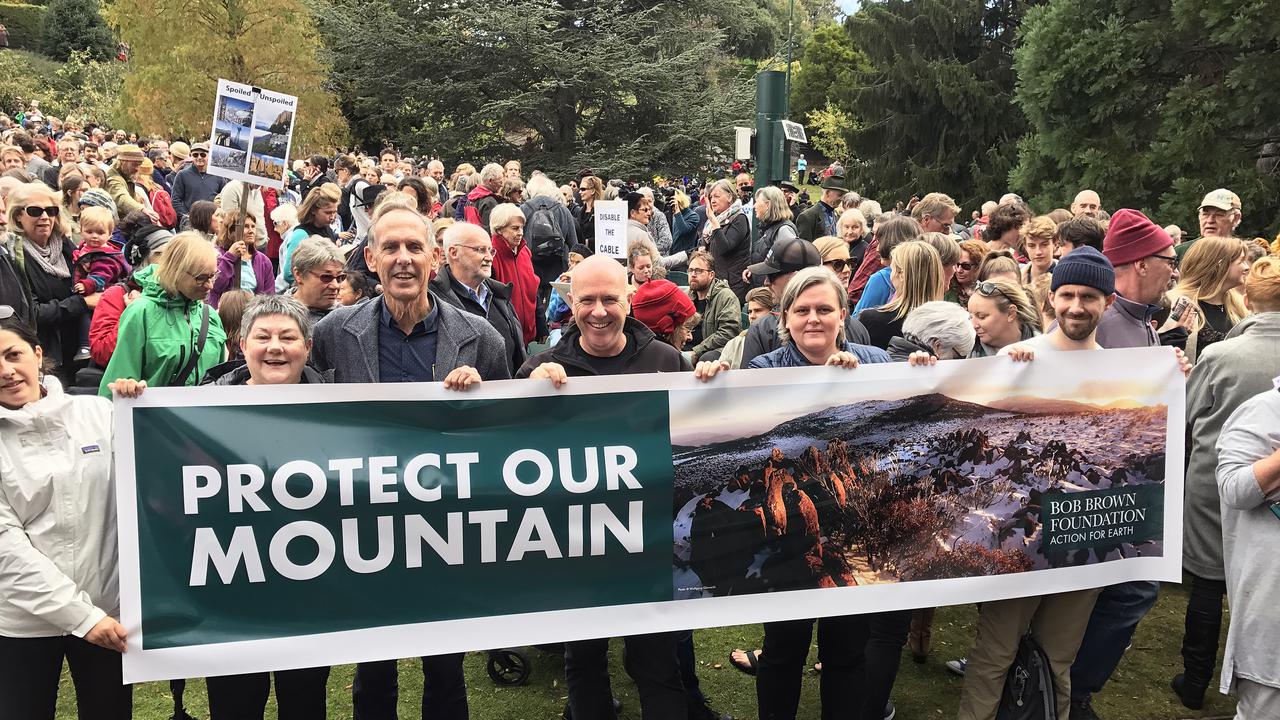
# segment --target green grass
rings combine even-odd
[[[1157,604],[1140,627],[1132,646],[1110,684],[1095,700],[1095,708],[1104,720],[1177,720],[1185,718],[1231,718],[1235,703],[1211,688],[1204,711],[1188,711],[1179,704],[1168,687],[1169,679],[1181,669],[1180,647],[1187,594],[1181,586],[1166,585]],[[920,666],[905,655],[893,695],[901,720],[928,720],[954,717],[963,680],[946,672],[943,662],[966,654],[971,640],[976,613],[972,605],[939,609],[935,626],[933,655]],[[480,720],[558,720],[566,699],[561,656],[527,648],[533,669],[529,685],[515,688],[496,687],[485,674],[485,654],[468,654],[466,664],[471,716]],[[701,630],[695,633],[700,682],[716,708],[741,720],[756,717],[753,679],[731,668],[726,658],[733,647],[758,647],[762,630],[756,625]],[[173,710],[167,683],[145,683],[135,688],[135,717],[139,720],[166,720]],[[353,666],[334,667],[329,684],[329,718],[350,718]],[[417,661],[401,661],[400,718],[417,717],[422,678]],[[624,702],[623,719],[640,718],[637,696],[621,665],[621,642],[612,643],[614,693]],[[801,718],[818,718],[818,676],[808,672],[803,687]],[[203,681],[190,681],[186,695],[188,711],[197,718],[208,718]],[[74,718],[74,697],[69,678],[64,675],[57,718]],[[274,706],[269,706],[267,718],[275,718]]]

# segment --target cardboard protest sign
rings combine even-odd
[[[219,79],[210,144],[209,172],[230,179],[283,190],[298,102],[296,97]]]

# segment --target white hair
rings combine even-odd
[[[492,181],[501,178],[506,174],[503,166],[495,163],[489,163],[483,167],[479,174],[480,178],[480,182],[487,184]]]
[[[545,175],[540,173],[535,173],[526,184],[526,190],[530,197],[545,197],[559,200],[563,200],[560,188],[549,178]]]
[[[935,341],[945,350],[953,350],[961,357],[968,357],[974,346],[976,337],[974,328],[968,312],[957,303],[946,301],[931,301],[918,306],[907,315],[902,325],[904,336],[909,335],[916,341],[932,348]]]

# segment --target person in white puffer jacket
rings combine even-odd
[[[70,665],[80,718],[117,720],[131,717],[132,690],[122,683],[121,658],[126,646],[126,631],[117,620],[119,603],[111,403],[103,398],[66,395],[55,377],[41,375],[43,356],[34,331],[16,317],[8,306],[0,306],[0,717],[30,720],[53,720],[64,657]]]

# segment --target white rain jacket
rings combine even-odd
[[[112,405],[105,398],[66,395],[56,379],[45,377],[46,397],[15,411],[0,407],[0,637],[44,637],[72,634],[81,638],[108,614],[118,617],[118,568],[114,476],[112,457]]]

